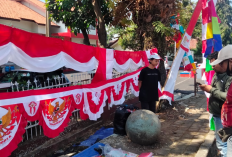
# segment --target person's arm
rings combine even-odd
[[[210,93],[211,88],[212,90],[212,86],[211,86],[213,83],[214,85],[216,74],[214,74],[213,79],[212,77],[211,85],[210,85],[203,84],[198,86],[202,89],[200,90],[202,90],[208,93]]]
[[[144,80],[145,73],[146,72],[142,69],[139,76],[139,82],[138,83],[139,91],[142,85],[142,81]]]
[[[223,92],[216,88],[212,87],[210,91],[211,95],[216,98],[220,100],[225,101],[226,99],[227,93],[229,88],[232,81],[232,77],[231,77],[229,78],[228,78],[225,84],[225,92]]]

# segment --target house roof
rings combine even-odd
[[[197,43],[198,43],[197,39],[191,39],[190,44],[190,49],[196,49],[197,47]]]
[[[0,18],[10,19],[17,20],[25,20],[32,21],[36,23],[41,25],[45,25],[46,23],[46,18],[29,8],[19,2],[19,0],[18,1],[14,0],[0,0]],[[29,0],[32,1],[34,4],[36,1],[36,5],[41,5],[39,1],[37,0]],[[53,26],[57,26],[56,24],[52,22],[51,25]]]

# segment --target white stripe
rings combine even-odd
[[[205,40],[206,40],[207,28],[207,22],[206,24],[202,24],[202,41]]]
[[[79,89],[75,89],[73,90],[65,91],[57,93],[48,94],[40,95],[34,95],[22,97],[9,99],[0,100],[0,106],[15,104],[24,103],[29,103],[33,101],[39,101],[43,100],[56,98],[61,97],[67,96],[69,95],[73,95],[73,93],[77,93],[81,90]],[[112,82],[99,87],[93,88],[83,88],[82,90],[86,92],[98,92],[111,86],[116,86],[114,85],[120,84],[125,81],[133,78],[138,76],[140,72],[139,72],[135,74],[122,79],[118,81]]]
[[[114,50],[112,49],[106,49],[106,79],[109,80],[107,79],[112,79],[112,75],[114,62]]]
[[[133,71],[139,68],[140,67],[144,66],[144,63],[142,59],[141,58],[138,64],[136,63],[130,58],[131,59],[129,59],[122,65],[118,64],[114,58],[114,64],[113,68],[118,72],[124,72],[128,69],[131,69]]]
[[[168,79],[164,88],[164,91],[168,92],[173,94],[174,93],[174,89],[178,73],[181,62],[185,52],[182,48],[180,48],[176,57],[175,60],[174,60],[171,68],[170,71],[168,78]],[[163,96],[159,99],[167,99],[169,102],[171,106],[171,102],[172,98],[165,95],[166,96]]]
[[[60,52],[59,54],[47,57],[41,57],[33,58],[28,55],[23,51],[12,43],[11,42],[3,46],[0,46],[0,65],[6,64],[9,61],[13,62],[19,66],[25,68],[30,71],[39,72],[49,72],[54,71],[60,68],[65,66],[65,67],[74,69],[74,70],[86,72],[86,71],[90,71],[94,69],[96,69],[98,62],[96,58],[92,57],[88,62],[84,63],[79,62],[64,52]]]

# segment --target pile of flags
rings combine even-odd
[[[207,58],[208,55],[215,51],[220,51],[222,48],[222,42],[221,38],[219,25],[220,21],[216,12],[215,5],[216,7],[217,0],[202,0],[202,47],[203,61],[202,68],[206,69],[205,70],[205,72],[202,78],[205,82],[205,83],[210,85],[214,74],[214,72],[210,64],[210,62]],[[212,115],[210,115],[210,129],[212,130],[216,129],[215,128],[213,120]],[[208,104],[208,101],[210,94],[206,93],[207,101]]]

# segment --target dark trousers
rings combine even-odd
[[[144,109],[149,110],[155,113],[156,111],[156,101],[152,101],[154,102],[141,102],[141,108]]]

